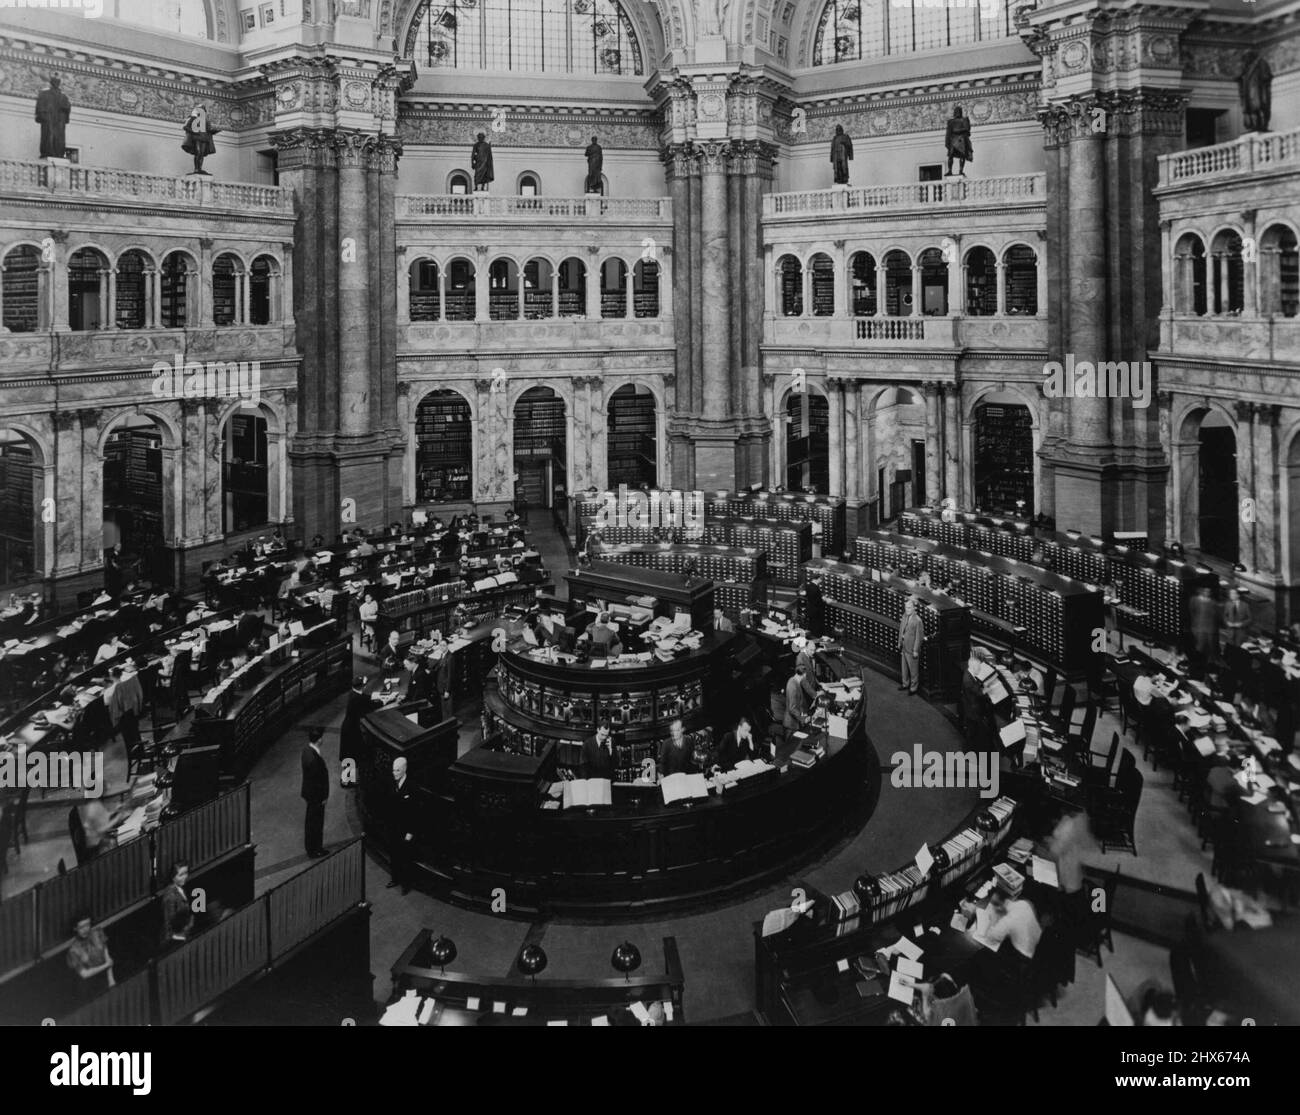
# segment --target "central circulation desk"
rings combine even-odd
[[[665,805],[659,786],[618,780],[635,770],[640,748],[656,752],[673,716],[680,716],[689,740],[730,730],[744,687],[732,684],[713,689],[716,678],[729,678],[745,635],[707,632],[698,651],[627,668],[544,662],[510,650],[501,653],[497,684],[485,696],[486,741],[452,763],[411,763],[416,801],[415,858],[440,893],[464,904],[489,909],[503,890],[509,914],[639,918],[719,900],[781,877],[817,856],[866,818],[870,750],[860,714],[851,721],[845,738],[825,738],[826,756],[803,770],[788,763],[793,743],[778,751],[776,768],[702,800]],[[546,787],[580,756],[578,746],[602,715],[616,716],[616,774],[610,807],[545,809]],[[390,839],[380,815],[368,829],[384,842]]]

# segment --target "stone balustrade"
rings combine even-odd
[[[1300,128],[1278,133],[1249,133],[1229,142],[1158,157],[1159,187],[1175,186],[1187,183],[1213,182],[1243,176],[1259,175],[1274,170],[1300,170]]]
[[[1011,204],[1044,204],[1046,200],[1046,179],[1043,173],[989,178],[946,178],[929,182],[859,187],[843,186],[822,190],[766,194],[763,200],[764,221],[780,218],[801,218],[821,214],[852,215],[862,213],[888,214],[893,212],[971,207],[1004,207]]]
[[[570,198],[503,195],[476,193],[463,195],[399,195],[397,199],[398,218],[438,217],[455,219],[532,222],[557,220],[579,222],[595,221],[614,224],[672,222],[672,203],[670,198],[609,198],[597,195]]]

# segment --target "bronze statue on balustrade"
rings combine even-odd
[[[199,105],[194,108],[183,127],[185,138],[181,148],[194,157],[194,168],[191,174],[196,175],[210,176],[203,168],[204,159],[215,153],[215,145],[212,137],[220,133],[222,129],[211,126],[205,106]]]
[[[474,176],[474,183],[473,187],[475,192],[481,191],[486,192],[490,183],[494,180],[493,155],[491,143],[486,139],[485,133],[480,132],[473,147],[471,157],[471,166]]]
[[[41,125],[40,158],[66,158],[65,128],[70,118],[70,100],[60,89],[61,79],[57,76],[50,76],[50,88],[41,91],[38,95],[35,108],[35,120]]]
[[[853,147],[851,139],[844,131],[843,126],[837,124],[831,146],[830,158],[833,168],[835,185],[848,184],[849,170],[849,163],[853,158]]]
[[[947,157],[947,168],[945,176],[952,176],[952,162],[954,158],[959,160],[959,176],[964,177],[965,163],[973,161],[973,147],[971,141],[971,127],[969,119],[965,117],[961,105],[954,105],[952,117],[947,121],[945,141]]]
[[[1271,91],[1272,71],[1267,61],[1257,51],[1247,51],[1243,72],[1239,79],[1243,110],[1243,124],[1247,131],[1268,132],[1271,113]]]
[[[602,172],[603,168],[603,149],[599,143],[597,137],[593,134],[590,145],[585,149],[585,155],[587,162],[587,172],[584,188],[585,193],[592,194],[603,194]]]

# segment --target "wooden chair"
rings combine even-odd
[[[1093,958],[1100,969],[1102,965],[1102,945],[1114,953],[1112,932],[1113,914],[1121,868],[1117,865],[1114,871],[1098,880],[1085,875],[1085,891],[1089,897],[1076,945],[1076,951],[1087,957]],[[1097,909],[1098,903],[1094,900],[1097,887],[1102,891],[1101,909]]]
[[[1055,668],[1049,668],[1044,675],[1044,680],[1043,707],[1045,712],[1050,713],[1057,681],[1057,674]]]
[[[1066,682],[1064,689],[1061,704],[1056,716],[1062,727],[1063,733],[1068,735],[1072,726],[1072,721],[1076,700],[1076,696],[1073,686]]]
[[[1080,730],[1076,733],[1070,733],[1067,737],[1069,746],[1083,763],[1088,765],[1092,739],[1098,714],[1098,709],[1096,703],[1090,703],[1086,709]]]
[[[1102,854],[1106,852],[1108,846],[1132,851],[1136,857],[1137,853],[1134,831],[1136,814],[1139,806],[1144,782],[1142,774],[1135,768],[1120,774],[1114,788],[1106,792],[1101,801],[1101,815],[1098,819],[1098,836]]]

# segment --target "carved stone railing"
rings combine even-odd
[[[47,193],[61,197],[74,196],[105,198],[261,213],[265,212],[293,216],[292,192],[284,187],[247,183],[220,182],[205,176],[169,176],[59,162],[12,160],[0,160],[0,192]]]
[[[1260,173],[1277,168],[1292,168],[1300,170],[1300,128],[1278,133],[1251,133],[1229,142],[1159,157],[1159,187],[1171,186],[1194,181],[1206,181]]]
[[[608,221],[613,223],[644,222],[668,222],[672,220],[671,198],[610,198],[594,195],[579,197],[536,197],[477,193],[465,195],[400,195],[397,200],[398,216],[410,218],[429,216],[440,217],[534,222],[540,220]]]
[[[883,211],[922,210],[1046,202],[1046,181],[1044,173],[1036,173],[992,178],[946,178],[929,182],[861,187],[836,187],[825,190],[767,194],[764,198],[764,219],[871,210]]]

